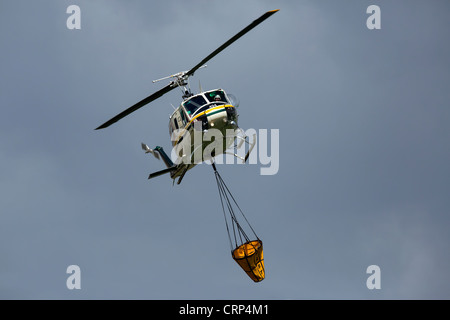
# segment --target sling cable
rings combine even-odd
[[[263,244],[257,235],[242,211],[228,188],[218,172],[214,162],[212,162],[222,207],[231,250],[232,257],[254,282],[261,282],[265,277],[265,273],[263,253]],[[236,214],[236,207],[248,225],[256,240],[251,240],[238,220]]]

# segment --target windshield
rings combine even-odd
[[[207,103],[203,96],[199,95],[191,98],[187,101],[183,103],[184,106],[188,115],[190,116],[195,113],[196,110],[203,105]]]

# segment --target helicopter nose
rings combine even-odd
[[[221,114],[210,115],[212,116],[208,117],[209,125],[210,127],[220,129],[225,125],[226,125],[228,121],[227,116],[228,115],[224,112],[219,113]]]
[[[222,108],[216,109],[208,114],[207,113],[208,128],[215,128],[221,130],[232,128],[235,129],[237,126],[237,114],[233,107],[229,106],[223,106]]]
[[[210,112],[212,113],[208,115],[208,119],[209,127],[212,128],[222,129],[227,123],[228,121],[228,117],[225,108],[220,108],[219,110],[215,110],[215,112]]]

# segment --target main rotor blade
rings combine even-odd
[[[275,10],[272,10],[265,13],[262,16],[255,20],[250,24],[222,45],[205,58],[199,63],[186,73],[186,75],[190,76],[194,74],[194,72],[219,53],[238,39],[265,20],[275,13],[279,11],[279,9]]]
[[[149,103],[157,99],[166,93],[170,91],[176,87],[177,86],[173,86],[173,82],[170,82],[168,85],[144,99],[130,107],[114,117],[109,120],[95,129],[95,130],[102,129],[107,127],[135,111]]]
[[[235,35],[205,58],[199,63],[187,72],[183,74],[183,77],[188,77],[194,74],[195,71],[201,67],[208,61],[245,34],[252,29],[268,18],[279,10],[272,10],[265,13]],[[96,130],[105,128],[118,121],[126,116],[142,107],[151,102],[157,99],[166,93],[179,86],[172,81],[166,86],[122,112],[109,120],[95,129]]]

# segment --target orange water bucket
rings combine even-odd
[[[262,281],[265,277],[265,273],[263,253],[263,244],[261,240],[256,240],[252,241],[249,241],[236,248],[232,253],[233,258],[247,274],[253,281],[258,282]]]

